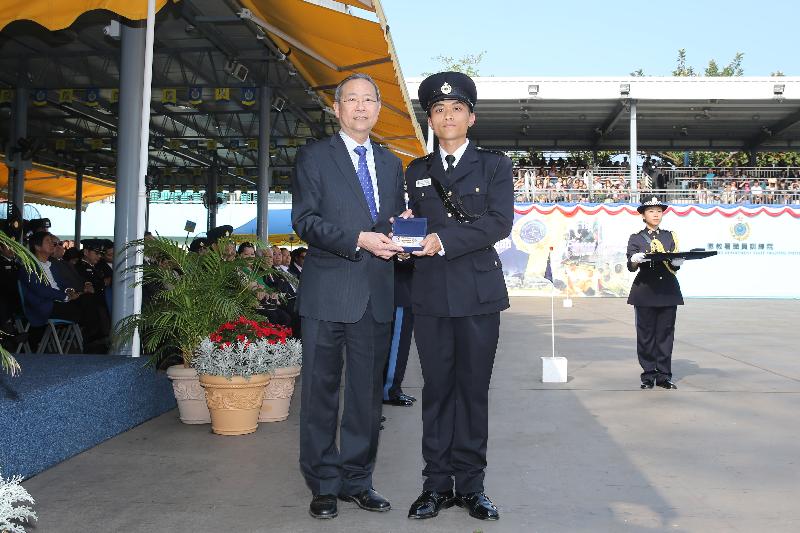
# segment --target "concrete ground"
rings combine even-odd
[[[438,518],[421,522],[408,520],[405,513],[421,489],[420,407],[388,407],[375,473],[375,488],[390,499],[394,508],[389,513],[370,513],[341,502],[338,519],[317,521],[306,514],[310,496],[298,472],[298,401],[286,423],[262,424],[255,434],[239,437],[215,436],[207,426],[183,426],[172,411],[52,468],[23,483],[37,501],[38,524],[28,531],[57,532],[477,532],[689,531],[698,532],[800,532],[800,422],[800,365],[796,351],[800,343],[800,301],[691,300],[679,310],[673,368],[679,390],[639,390],[632,309],[619,299],[578,299],[570,309],[557,307],[557,352],[570,360],[567,384],[541,384],[541,355],[550,355],[549,299],[515,298],[502,320],[501,339],[492,382],[486,492],[500,508],[501,520],[492,524],[475,520],[456,507],[442,512]],[[416,353],[412,352],[404,387],[408,393],[420,397],[421,375]]]

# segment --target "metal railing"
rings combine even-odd
[[[576,189],[559,189],[551,188],[527,190],[515,187],[515,202],[553,203],[614,203],[637,202],[641,199],[653,195],[668,203],[679,204],[714,204],[725,205],[748,204],[800,205],[800,190],[788,190],[770,191],[769,194],[749,191],[695,191],[683,189],[642,189],[635,191],[625,188],[604,189],[600,188],[589,190],[584,188]]]

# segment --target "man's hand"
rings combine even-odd
[[[639,252],[632,255],[630,261],[633,263],[638,264],[650,261],[650,259],[645,257],[645,253],[641,252]]]
[[[374,232],[360,232],[358,239],[357,246],[368,251],[374,255],[383,259],[389,259],[399,252],[403,252],[403,248],[395,243],[387,236],[383,234]]]
[[[404,219],[415,218],[411,209],[407,209],[397,216]],[[393,224],[395,220],[395,217],[390,217],[389,222]]]
[[[94,288],[92,283],[90,282],[85,282],[84,284],[84,288],[83,292],[86,293],[94,294]]]
[[[413,254],[417,256],[430,256],[437,255],[442,249],[441,241],[436,233],[430,233],[421,242],[422,249],[418,251],[414,251]]]

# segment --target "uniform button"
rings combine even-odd
[[[659,276],[659,280],[662,280],[664,278],[661,276]]]
[[[496,260],[494,263],[495,266],[498,266],[498,262]]]
[[[452,217],[452,215],[453,214],[449,213],[448,212],[447,217]]]

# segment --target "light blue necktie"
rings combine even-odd
[[[353,149],[359,156],[357,171],[357,175],[359,179],[360,184],[365,196],[370,213],[374,223],[377,219],[377,209],[374,194],[374,190],[371,177],[368,168],[366,156],[367,148],[363,146],[358,146]]]

